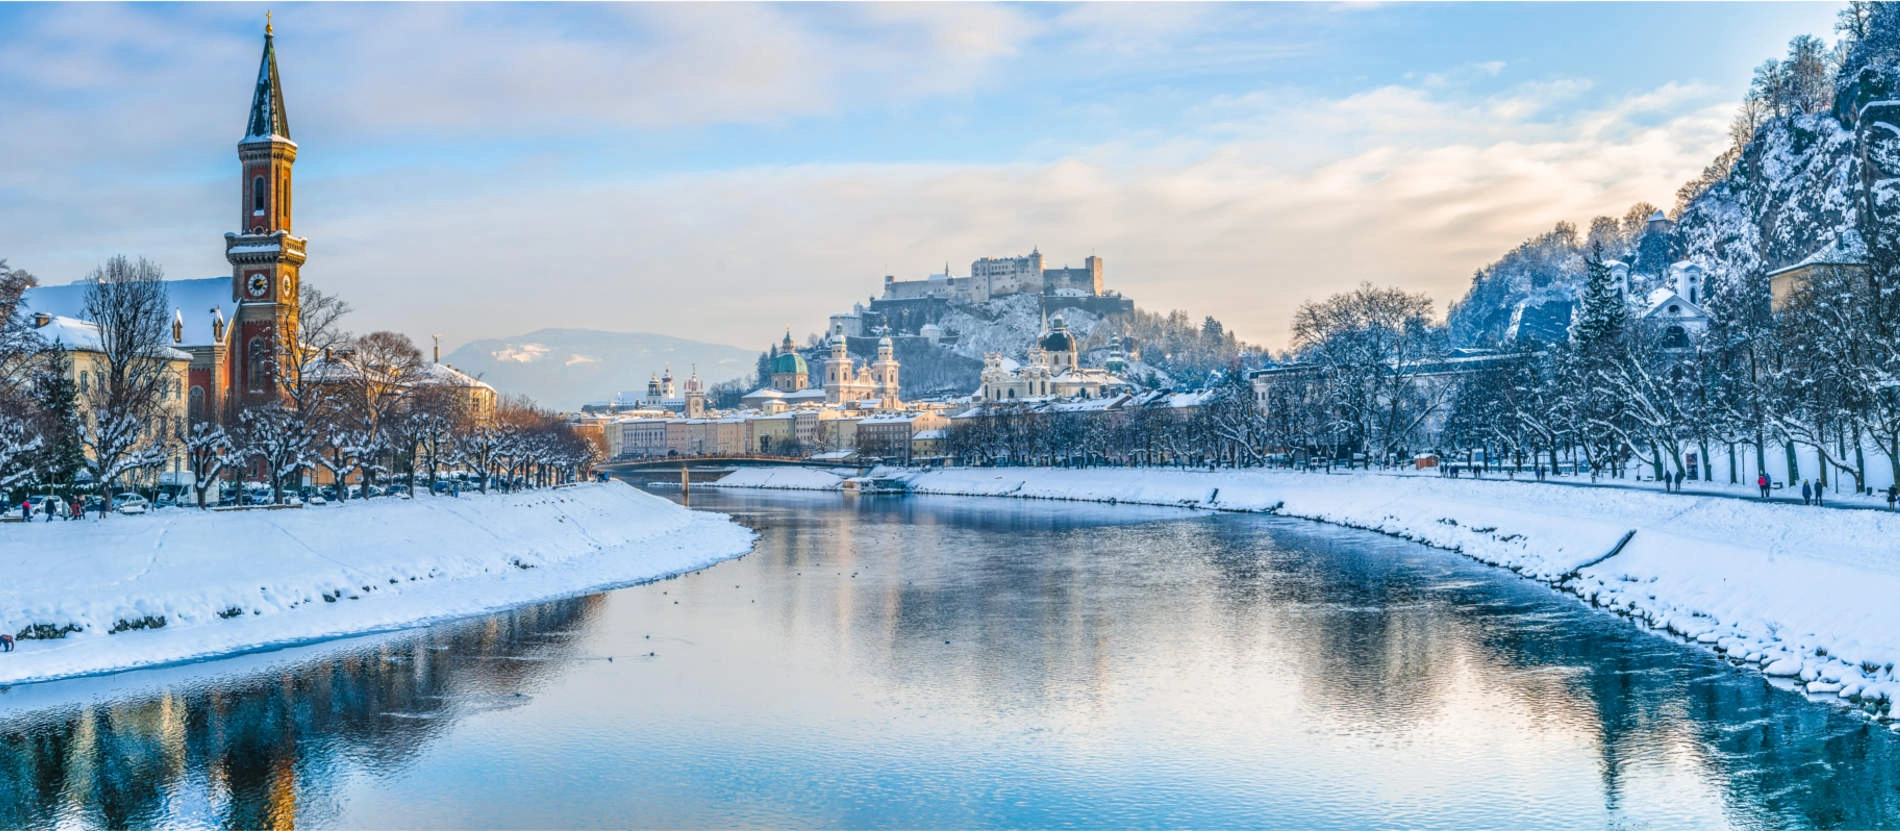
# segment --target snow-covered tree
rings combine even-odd
[[[272,491],[273,503],[282,505],[285,482],[288,478],[313,465],[312,451],[313,437],[307,422],[293,414],[281,401],[248,408],[240,412],[233,435],[234,446],[241,457],[256,461],[263,467]]]
[[[91,274],[84,300],[84,317],[98,326],[98,342],[91,374],[94,380],[79,391],[85,408],[84,434],[90,472],[109,496],[126,473],[163,463],[175,438],[161,420],[164,397],[177,381],[169,366],[170,343],[169,326],[172,315],[161,269],[153,262],[114,256]]]
[[[222,427],[214,423],[201,421],[192,425],[184,439],[188,463],[193,474],[193,487],[197,504],[203,509],[209,507],[210,501],[206,493],[218,485],[219,478],[225,468],[236,459],[236,449],[230,437]]]

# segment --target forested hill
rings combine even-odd
[[[1864,162],[1871,152],[1876,167],[1894,168],[1898,159],[1878,160],[1900,129],[1868,104],[1900,98],[1900,6],[1853,3],[1842,14],[1839,43],[1832,48],[1812,36],[1795,37],[1786,56],[1760,65],[1731,129],[1733,144],[1698,177],[1682,187],[1666,222],[1650,222],[1657,209],[1645,203],[1634,206],[1622,217],[1597,217],[1585,230],[1563,221],[1478,270],[1466,296],[1452,305],[1447,321],[1454,344],[1487,347],[1523,338],[1547,342],[1563,336],[1582,285],[1584,255],[1596,243],[1605,256],[1631,265],[1633,292],[1645,292],[1662,283],[1669,265],[1683,261],[1700,266],[1706,275],[1704,294],[1765,297],[1767,272],[1815,257],[1862,256],[1859,227]]]

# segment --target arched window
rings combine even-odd
[[[205,419],[205,392],[202,386],[191,386],[189,393],[189,400],[188,411],[192,420],[196,421]]]
[[[1664,332],[1663,344],[1665,348],[1676,349],[1681,349],[1689,347],[1689,339],[1685,327],[1678,325],[1671,325],[1666,328]]]
[[[249,341],[247,349],[246,383],[251,392],[262,392],[267,378],[266,366],[269,356],[268,346],[262,338],[254,338]]]
[[[253,181],[253,208],[254,214],[262,214],[265,210],[265,178],[262,176],[256,176]]]

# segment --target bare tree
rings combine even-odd
[[[172,436],[161,420],[165,396],[177,393],[178,380],[170,371],[169,323],[171,315],[161,268],[142,258],[136,261],[118,255],[92,273],[84,301],[84,316],[98,326],[97,360],[92,366],[94,377],[79,390],[86,405],[85,436],[90,471],[109,496],[124,473],[164,462]]]
[[[1353,291],[1332,296],[1323,301],[1303,303],[1294,314],[1293,341],[1302,358],[1315,363],[1334,394],[1334,401],[1351,426],[1354,441],[1364,442],[1367,449],[1389,453],[1415,437],[1416,429],[1444,403],[1442,389],[1427,390],[1415,381],[1443,356],[1443,332],[1431,325],[1432,302],[1425,294],[1378,288],[1366,283]]]
[[[274,358],[287,400],[292,410],[307,418],[319,418],[341,392],[331,381],[331,365],[337,352],[349,344],[351,337],[342,327],[342,320],[353,308],[340,298],[324,292],[306,281],[301,285],[295,338],[280,344],[278,355]]]

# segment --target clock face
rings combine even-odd
[[[259,298],[264,297],[269,287],[269,282],[267,277],[262,274],[253,274],[249,279],[247,286],[247,290],[250,296]]]

